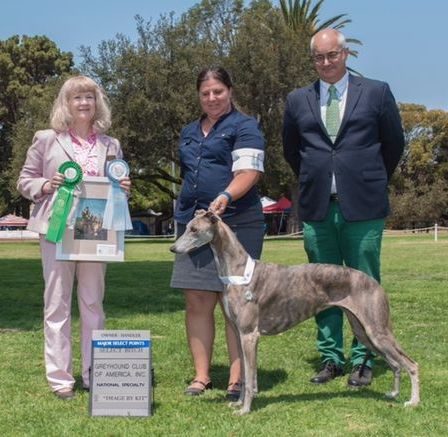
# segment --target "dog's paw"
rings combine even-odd
[[[232,408],[237,408],[242,406],[243,404],[244,403],[240,400],[235,401],[229,402],[228,406]]]
[[[414,407],[418,406],[419,402],[419,400],[414,400],[410,399],[410,400],[405,402],[404,405],[406,407]]]
[[[242,406],[243,404],[243,400],[239,399],[234,401],[233,401],[230,403],[234,406]]]
[[[247,414],[250,413],[250,409],[240,408],[242,409],[236,410],[233,412],[235,415],[242,416]]]
[[[389,399],[393,400],[397,398],[399,394],[399,392],[397,391],[390,391],[392,392],[387,392],[385,395],[387,399]]]

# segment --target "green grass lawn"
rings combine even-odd
[[[212,375],[215,389],[198,398],[184,397],[183,391],[193,372],[184,329],[184,305],[182,293],[168,288],[173,256],[168,250],[170,241],[133,241],[126,243],[126,262],[108,265],[105,305],[108,329],[150,329],[153,340],[153,361],[157,384],[155,390],[155,414],[149,418],[90,417],[88,411],[89,394],[78,390],[76,398],[69,402],[59,401],[48,389],[44,375],[42,319],[42,280],[38,243],[0,243],[0,328],[1,350],[0,375],[0,436],[141,436],[145,435],[278,436],[448,436],[447,402],[448,378],[448,325],[447,321],[448,241],[446,237],[435,243],[429,235],[406,237],[388,237],[384,239],[382,259],[382,282],[389,295],[395,334],[402,346],[420,364],[422,405],[414,409],[403,408],[403,402],[410,397],[410,383],[407,374],[402,374],[402,390],[398,401],[389,401],[383,395],[392,385],[392,373],[381,359],[377,359],[372,386],[360,391],[350,391],[346,385],[346,376],[321,387],[308,383],[318,366],[314,321],[310,320],[281,335],[261,338],[258,357],[260,394],[254,399],[252,414],[241,417],[234,415],[225,400],[228,366],[223,334],[221,314],[217,311],[217,334]],[[302,240],[286,240],[266,241],[263,261],[291,264],[306,262]],[[80,380],[79,333],[78,313],[74,299],[73,314],[74,367],[76,379]],[[352,340],[346,326],[346,345]]]

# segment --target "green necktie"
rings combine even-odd
[[[326,116],[326,126],[327,132],[333,142],[335,141],[340,125],[340,119],[339,100],[337,94],[337,88],[332,84],[329,88],[329,98],[327,103]]]

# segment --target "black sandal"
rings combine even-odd
[[[210,380],[207,384],[202,381],[198,380],[193,380],[189,386],[187,388],[184,393],[187,395],[192,396],[196,396],[204,394],[205,391],[214,388],[212,387],[212,383]],[[203,386],[201,388],[193,387],[191,386],[194,384],[199,384]]]
[[[226,394],[227,399],[232,401],[236,401],[240,398],[241,390],[241,383],[242,382],[238,381],[236,382],[232,382],[228,384],[227,391],[227,396]]]

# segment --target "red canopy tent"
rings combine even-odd
[[[269,216],[264,219],[267,225],[268,233],[279,234],[282,232],[285,232],[286,224],[285,219],[285,215],[288,215],[291,210],[292,204],[290,200],[285,197],[281,197],[278,201],[272,204],[263,207],[263,213],[269,215]]]
[[[12,214],[7,215],[0,218],[0,228],[5,227],[24,228],[27,226],[28,220],[22,217],[17,216]]]
[[[269,205],[263,208],[263,213],[266,214],[271,214],[275,213],[279,214],[286,213],[290,212],[292,206],[292,202],[285,197],[281,197],[277,202],[271,205]]]

